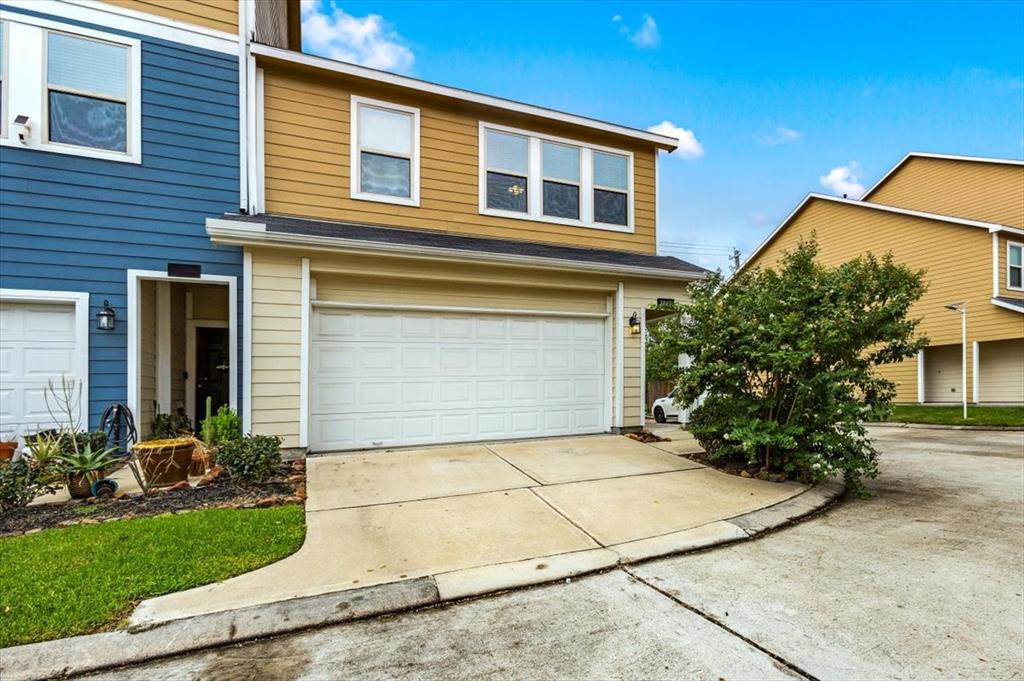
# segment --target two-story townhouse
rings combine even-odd
[[[240,103],[245,101],[239,0],[114,0],[84,3],[53,0],[0,0],[0,361],[0,431],[23,435],[53,423],[44,393],[48,382],[67,375],[81,386],[80,425],[96,427],[104,409],[116,401],[130,405],[142,436],[148,433],[155,410],[185,409],[194,420],[208,396],[217,404],[238,405],[241,390],[239,301],[242,254],[239,248],[212,244],[205,233],[205,219],[245,205]]]
[[[1024,199],[1024,161],[917,153],[908,154],[858,201],[810,194],[753,253],[743,267],[772,266],[801,239],[817,237],[820,261],[832,266],[871,251],[878,256],[891,251],[896,261],[924,270],[928,290],[911,310],[911,316],[922,319],[919,331],[930,339],[930,345],[914,359],[880,368],[882,374],[897,383],[897,402],[939,403],[967,401],[977,403],[1024,403]],[[963,343],[962,308],[966,312],[967,342]]]
[[[242,247],[245,268],[243,299],[243,418],[246,429],[280,435],[288,446],[316,451],[614,431],[641,428],[644,418],[644,327],[647,308],[661,298],[685,301],[688,283],[706,274],[701,268],[657,253],[657,169],[659,152],[675,149],[675,139],[632,128],[300,53],[295,11],[255,17],[262,30],[247,52],[248,88],[253,94],[251,210],[206,221],[214,244]]]

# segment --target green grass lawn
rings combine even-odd
[[[52,529],[32,534],[0,539],[0,647],[83,634],[111,628],[122,622],[140,600],[229,578],[278,560],[299,549],[305,534],[303,507],[297,504],[266,509],[210,509],[179,515],[144,518]]]
[[[899,422],[945,425],[1006,426],[1024,426],[1024,407],[996,406],[968,406],[968,420],[962,419],[962,405],[944,405],[940,406],[922,405],[895,405],[889,421]]]

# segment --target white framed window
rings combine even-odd
[[[420,109],[352,95],[351,100],[351,198],[414,206],[419,206],[420,148]]]
[[[624,232],[633,232],[633,153],[489,123],[481,122],[479,136],[479,210],[481,214]]]
[[[1024,290],[1024,244],[1015,242],[1007,242],[1007,288],[1015,290]]]
[[[7,15],[4,22],[3,50],[7,54],[18,54],[17,69],[10,69],[5,58],[2,86],[4,135],[0,144],[43,151],[135,163],[141,163],[141,43],[135,39],[67,25],[36,17]],[[27,123],[14,123],[20,117],[27,119]]]

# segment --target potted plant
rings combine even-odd
[[[179,437],[145,441],[133,445],[133,456],[140,464],[144,480],[139,482],[145,490],[155,487],[169,486],[187,480],[195,445],[195,439],[191,437]]]
[[[117,448],[98,449],[94,450],[88,442],[81,450],[69,453],[61,454],[58,458],[67,477],[67,486],[70,496],[77,499],[87,498],[91,496],[91,490],[93,483],[105,477],[106,470],[116,465],[119,460],[114,454]]]
[[[215,464],[218,448],[225,443],[241,439],[243,434],[241,420],[237,413],[227,405],[222,405],[214,415],[212,411],[212,399],[208,397],[206,401],[206,418],[202,421],[200,426],[201,440],[197,440],[193,463],[192,475],[202,475]]]
[[[4,434],[0,436],[0,461],[11,461],[17,448],[17,442],[13,435],[14,434]]]

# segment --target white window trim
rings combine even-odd
[[[479,213],[483,215],[626,233],[635,233],[634,211],[635,198],[634,183],[634,153],[628,151],[481,121],[479,125],[478,158],[478,187]],[[487,165],[486,134],[488,130],[526,137],[529,141],[527,185],[528,195],[528,209],[527,213],[488,208],[486,195],[488,166]],[[580,219],[576,220],[542,215],[543,175],[541,141],[546,141],[580,148]],[[627,157],[627,225],[616,225],[593,221],[593,155],[594,150]],[[622,189],[609,189],[621,193]]]
[[[7,112],[9,108],[8,94],[9,90],[8,74],[9,72],[9,41],[8,30],[9,22],[5,19],[0,22],[0,140],[6,139],[8,135]]]
[[[7,12],[3,14],[6,30],[5,50],[19,54],[19,68],[10,72],[16,82],[4,81],[4,126],[9,129],[11,121],[18,115],[29,116],[30,136],[23,144],[16,133],[0,137],[0,145],[62,154],[138,164],[142,162],[141,85],[141,42],[137,39],[64,24],[40,18]],[[47,49],[47,36],[51,31],[78,37],[111,43],[128,48],[128,96],[126,102],[127,152],[117,152],[48,141],[48,82],[46,65]]]
[[[238,408],[238,320],[237,277],[228,275],[218,275],[202,274],[199,278],[183,277],[173,277],[163,271],[128,269],[126,273],[127,277],[127,394],[128,406],[134,418],[140,419],[141,395],[141,306],[140,285],[143,280],[151,280],[172,282],[227,285],[228,289],[229,317],[229,352],[230,356],[229,375],[229,406],[237,412]]]
[[[420,203],[420,109],[355,95],[350,96],[350,195],[352,199],[418,207]],[[361,145],[358,137],[359,123],[359,108],[363,105],[412,115],[412,153],[410,159],[410,197],[401,197],[370,193],[361,191]],[[369,148],[367,151],[395,157],[395,153],[377,152]]]
[[[1006,289],[1016,291],[1024,291],[1024,243],[1010,241],[1008,240],[1006,244]],[[1021,248],[1021,274],[1022,286],[1019,287],[1011,285],[1011,279],[1010,274],[1011,270],[1010,253],[1013,247]]]
[[[79,413],[80,427],[89,429],[89,373],[90,369],[89,356],[90,317],[89,313],[90,297],[89,292],[20,289],[0,288],[0,301],[5,302],[46,303],[71,303],[75,304],[76,372],[81,377]]]

